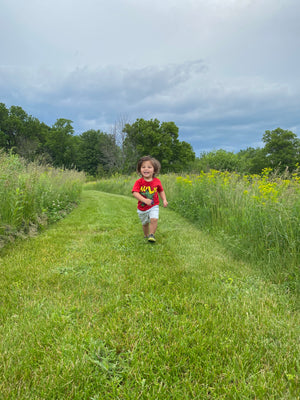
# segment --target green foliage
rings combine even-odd
[[[100,131],[90,130],[85,132],[79,137],[77,150],[78,154],[77,162],[76,164],[79,169],[84,171],[93,176],[103,176],[108,175],[116,171],[120,157],[120,150],[116,144],[115,139],[112,135],[109,135]]]
[[[124,130],[126,137],[124,141],[124,150],[126,157],[126,167],[129,172],[134,171],[136,167],[137,160],[144,155],[150,155],[159,160],[161,164],[163,172],[174,171],[185,171],[190,162],[194,161],[195,155],[190,144],[184,142],[180,142],[178,138],[178,128],[174,122],[166,122],[160,123],[157,119],[146,121],[143,119],[138,119],[131,125],[126,123]]]
[[[71,169],[75,167],[92,175],[105,175],[113,173],[120,165],[120,150],[116,144],[113,135],[109,135],[103,132],[90,130],[80,135],[74,136],[74,130],[71,120],[60,118],[50,127],[29,115],[20,107],[13,106],[7,109],[3,103],[0,103],[0,147],[7,151],[12,151],[29,161],[41,160],[50,164],[56,167],[61,167]]]
[[[10,155],[6,154],[2,151],[0,154],[0,202],[1,206],[0,215],[0,242],[5,243],[8,239],[35,231],[42,225],[58,220],[68,211],[72,208],[79,198],[84,179],[84,175],[75,171],[66,171],[47,166],[42,166],[36,163],[27,163],[17,155]]]
[[[229,152],[222,149],[204,153],[201,154],[191,166],[191,171],[200,173],[201,171],[208,172],[212,169],[214,169],[225,172],[224,171],[256,174],[260,173],[269,164],[266,155],[265,149],[261,148],[257,148],[255,149],[250,147],[245,150],[241,150],[237,153]]]
[[[290,131],[279,128],[272,131],[266,131],[263,136],[263,140],[266,145],[262,148],[252,148],[250,147],[245,150],[241,150],[237,153],[228,152],[222,149],[217,150],[201,154],[191,166],[190,170],[199,172],[203,171],[207,172],[211,169],[216,169],[220,171],[234,171],[242,173],[258,174],[262,172],[264,168],[270,167],[279,171],[283,171],[287,168],[291,171],[295,170],[300,160],[300,141],[294,133]]]
[[[147,120],[138,119],[132,124],[124,124],[118,133],[116,128],[113,134],[108,134],[99,130],[89,130],[79,135],[75,135],[71,120],[60,118],[50,127],[29,115],[20,106],[12,106],[8,109],[4,104],[0,102],[0,148],[17,154],[29,161],[42,160],[56,167],[69,168],[76,168],[87,173],[92,176],[103,177],[112,175],[116,172],[125,173],[132,173],[135,169],[137,160],[142,156],[150,154],[161,162],[163,172],[209,171],[211,169],[217,169],[221,171],[235,171],[243,173],[260,173],[264,168],[269,167],[282,171],[287,168],[291,171],[297,168],[297,164],[300,160],[300,141],[293,132],[279,128],[272,131],[267,130],[263,136],[264,147],[255,149],[250,147],[245,150],[240,150],[237,154],[221,149],[203,153],[196,159],[191,144],[179,140],[179,130],[174,122],[161,122],[156,119]]]
[[[264,269],[265,273],[278,282],[286,281],[295,289],[299,272],[300,236],[299,228],[300,222],[300,178],[297,174],[291,175],[278,176],[265,169],[262,176],[254,175],[242,176],[235,173],[221,172],[214,170],[198,175],[174,178],[169,178],[164,186],[168,197],[170,207],[205,230],[218,236],[222,242],[227,244],[229,249],[237,256],[252,261]]]
[[[238,169],[238,164],[239,162],[238,157],[235,153],[226,151],[222,149],[202,153],[192,166],[192,169],[199,171],[203,171],[207,172],[211,169],[216,169],[222,171],[234,171]]]
[[[250,147],[245,150],[240,150],[237,154],[238,162],[236,171],[243,173],[257,174],[261,173],[262,170],[268,166],[268,162],[266,156],[266,152],[264,148],[252,148]]]
[[[44,147],[47,135],[50,129],[45,123],[40,123],[37,119],[30,116],[20,107],[12,106],[8,110],[3,103],[0,103],[0,148],[2,148],[6,151],[12,151],[15,153],[20,155],[28,160],[33,161],[38,156],[45,153],[46,151],[45,147]]]
[[[270,167],[277,168],[284,171],[287,167],[291,170],[295,169],[297,164],[300,160],[300,141],[295,134],[291,131],[278,128],[272,131],[267,130],[263,136],[263,141],[265,144],[265,150],[267,155],[267,159]]]
[[[73,137],[74,130],[72,126],[72,121],[65,119],[58,119],[49,131],[46,137],[45,148],[47,152],[50,156],[52,160],[53,166],[59,167],[72,168],[74,165],[75,155],[75,151]]]

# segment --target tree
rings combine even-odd
[[[125,114],[120,114],[118,119],[119,120],[115,121],[114,125],[111,129],[111,135],[113,136],[115,143],[118,147],[120,151],[120,153],[118,159],[118,169],[122,170],[124,169],[125,161],[125,154],[124,143],[126,135],[124,128],[129,123],[129,119],[127,115]]]
[[[195,166],[198,170],[202,170],[206,172],[211,169],[215,169],[221,171],[232,171],[237,170],[238,164],[238,158],[236,154],[222,149],[217,149],[219,150],[214,150],[210,152],[205,152],[201,154],[200,158],[196,161]]]
[[[6,151],[9,150],[9,137],[7,134],[6,130],[6,126],[9,114],[9,112],[4,103],[0,103],[0,148],[4,148]]]
[[[7,118],[3,122],[3,130],[5,133],[6,150],[11,149],[16,152],[18,141],[20,137],[22,137],[24,130],[24,124],[28,117],[26,113],[21,107],[17,106],[11,106],[9,110]]]
[[[78,149],[78,159],[76,165],[80,170],[83,170],[92,176],[109,174],[115,170],[118,164],[118,159],[120,150],[116,144],[114,136],[101,132],[102,131],[89,130],[79,136]]]
[[[10,150],[28,160],[32,161],[40,155],[44,153],[44,146],[46,135],[50,128],[39,120],[27,114],[21,107],[15,106],[11,106],[9,111],[2,102],[0,105],[0,147],[8,151]]]
[[[195,155],[191,146],[191,145],[185,142],[180,142],[178,138],[178,128],[174,122],[165,122],[161,123],[156,119],[147,121],[143,119],[138,119],[132,125],[128,124],[125,125],[124,131],[126,135],[124,142],[124,150],[126,158],[126,167],[128,171],[132,171],[135,168],[137,160],[142,156],[146,155],[150,155],[158,159],[161,164],[163,172],[174,171],[180,171],[185,169],[189,163],[195,159]]]
[[[267,165],[268,167],[268,162],[266,156],[266,152],[264,148],[255,148],[249,147],[245,150],[241,150],[237,153],[238,163],[238,171],[244,173],[259,174]]]
[[[47,134],[46,138],[45,147],[45,151],[51,156],[53,165],[63,167],[70,168],[74,166],[74,161],[76,157],[75,150],[74,142],[72,136],[74,132],[72,125],[73,121],[66,119],[58,119],[52,127]]]
[[[291,131],[278,128],[272,131],[267,130],[263,136],[263,141],[265,144],[264,150],[265,149],[267,159],[270,167],[275,168],[282,170],[286,169],[287,167],[291,170],[295,169],[297,164],[300,160],[300,140],[298,139],[296,134]]]

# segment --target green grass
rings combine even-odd
[[[181,399],[299,399],[299,317],[296,297],[266,279],[249,264],[232,259],[226,249],[169,209],[161,209],[156,245],[151,245],[144,241],[141,227],[136,212],[136,202],[133,198],[85,190],[80,206],[64,219],[37,237],[6,246],[0,253],[1,322],[0,359],[1,378],[0,385],[1,400],[99,399]]]
[[[264,273],[267,279],[272,279],[274,283],[282,285],[288,290],[296,292],[300,290],[300,277],[299,273],[300,257],[300,180],[299,169],[292,174],[286,172],[280,175],[274,173],[269,169],[265,169],[261,175],[242,176],[236,173],[223,172],[212,170],[208,173],[202,172],[198,175],[179,176],[174,174],[162,175],[161,180],[166,193],[170,208],[194,224],[200,229],[206,232],[230,251],[232,255],[247,262],[251,261],[254,266]],[[108,192],[131,195],[131,189],[137,176],[136,174],[129,177],[119,175],[87,184],[85,188]]]
[[[41,165],[35,162],[29,163],[18,156],[13,154],[7,154],[0,150],[0,247],[19,236],[28,236],[36,233],[39,228],[62,218],[67,212],[71,210],[79,199],[83,184],[85,181],[85,175],[74,170],[63,170],[45,165]]]

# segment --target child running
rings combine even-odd
[[[156,232],[159,215],[159,194],[163,202],[163,206],[167,207],[168,204],[165,193],[160,180],[155,176],[159,173],[161,165],[158,160],[150,156],[144,156],[138,162],[137,167],[137,171],[142,177],[135,182],[132,190],[132,194],[138,201],[137,211],[143,227],[144,237],[148,239],[149,242],[155,242],[155,232]]]

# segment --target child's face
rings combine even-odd
[[[140,171],[142,175],[145,180],[152,180],[154,172],[154,168],[151,162],[149,161],[144,161],[141,166]]]

